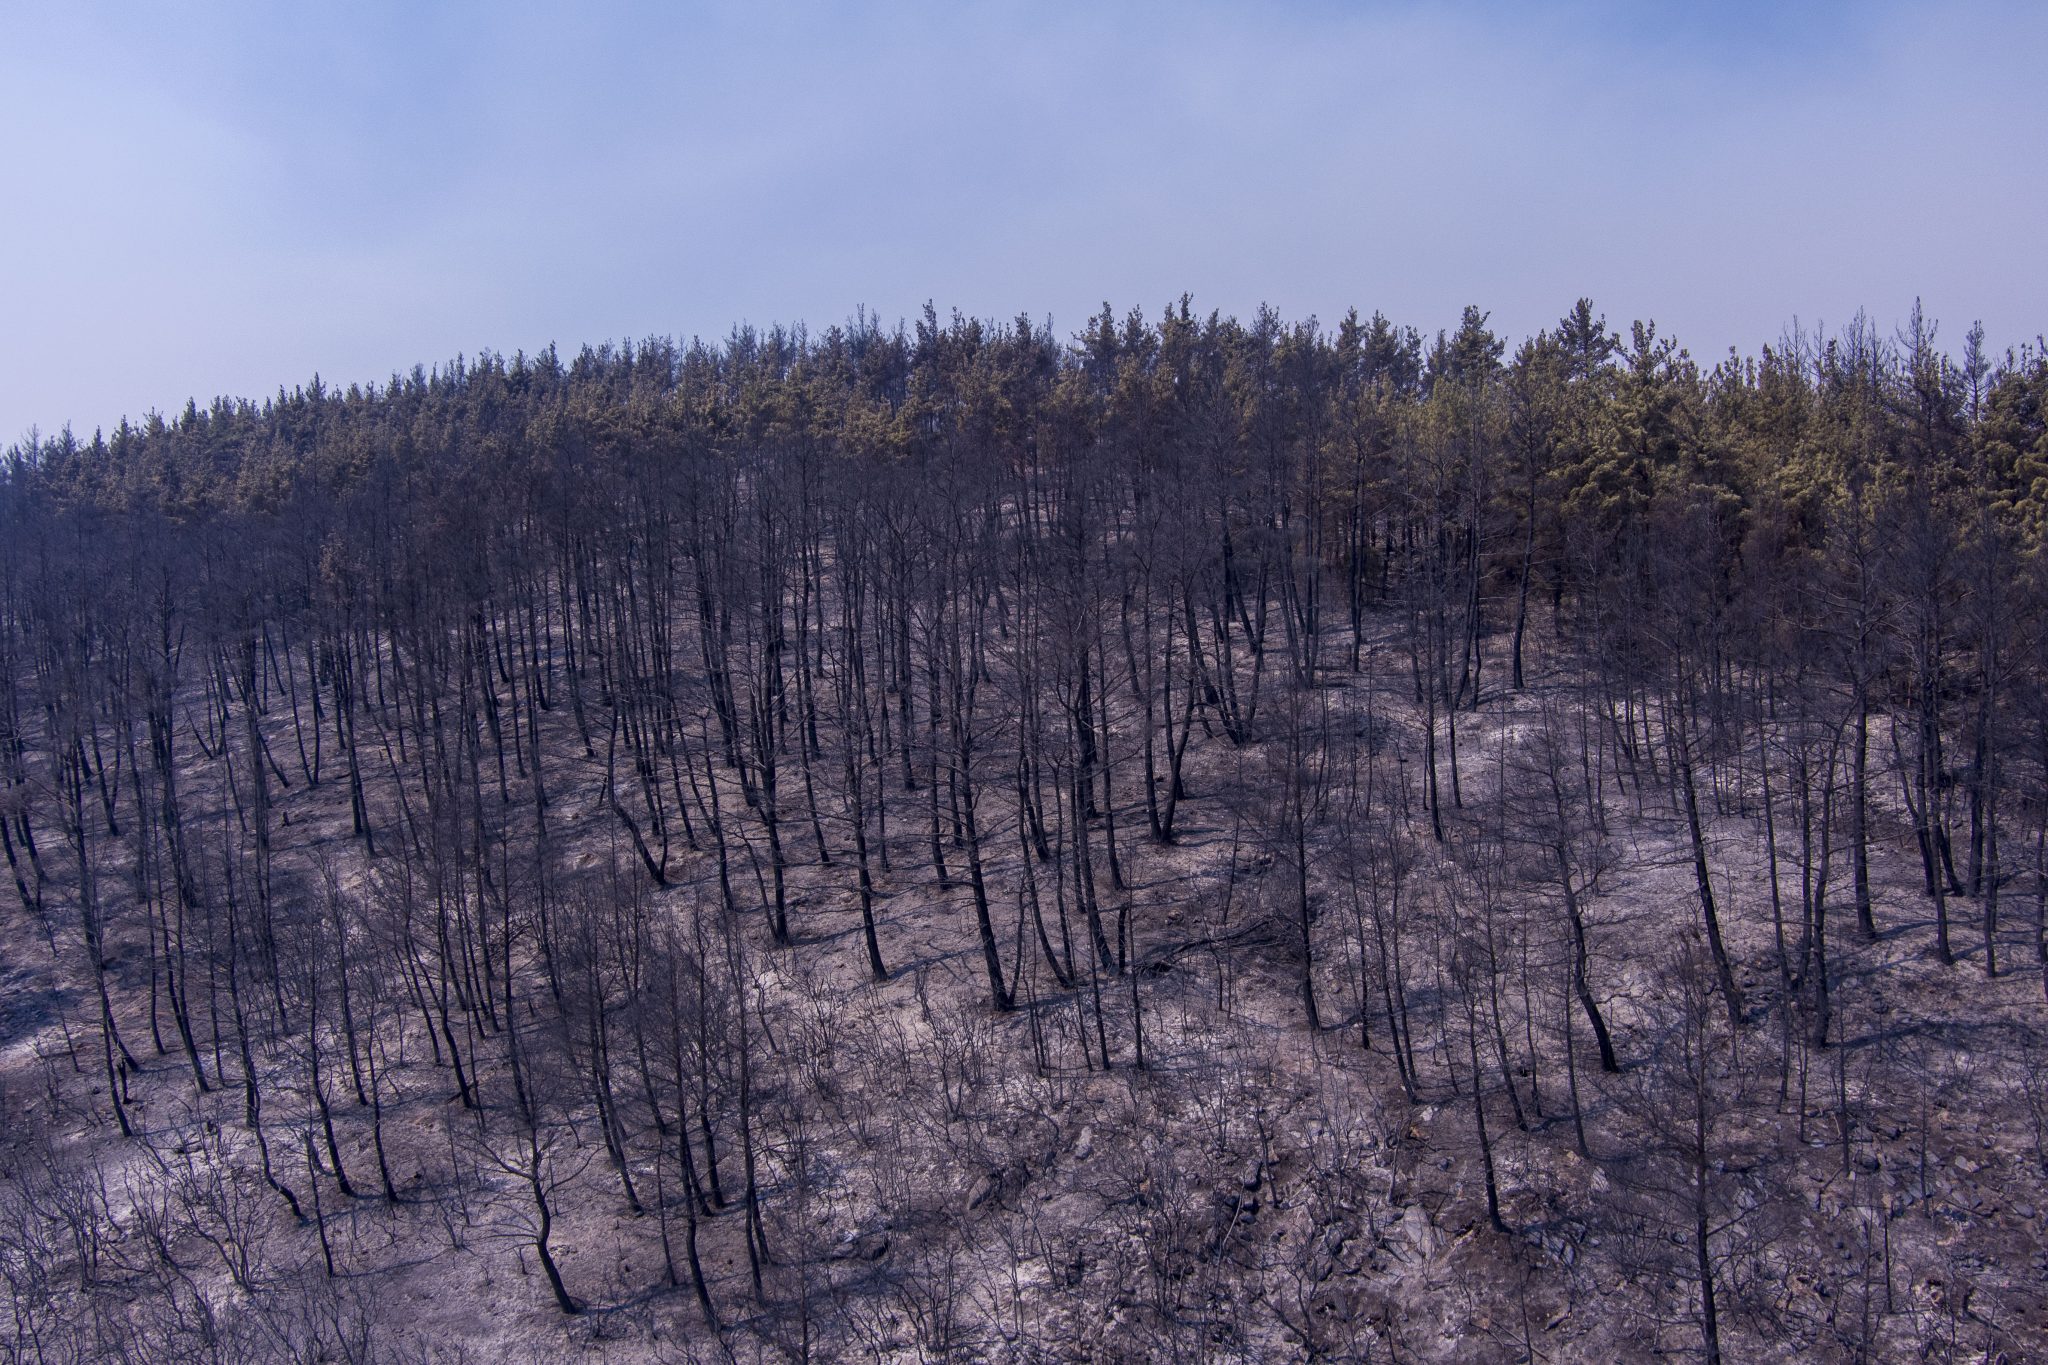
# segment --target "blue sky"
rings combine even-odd
[[[2001,348],[2047,329],[2048,6],[2035,3],[1336,3],[581,4],[37,4],[0,0],[0,446],[36,427],[90,429],[221,393],[259,395],[321,376],[343,385],[469,353],[662,334],[722,336],[736,321],[834,323],[863,305],[892,321],[927,301],[985,316],[1048,315],[1069,333],[1105,301],[1152,311],[1186,290],[1200,307],[1336,318],[1352,304],[1434,331],[1475,301],[1514,336],[1547,325],[1585,293],[1616,323],[1649,316],[1703,357],[1771,342],[1793,318],[1836,325],[1862,307],[1889,327],[1921,296],[1951,343],[1978,317]]]

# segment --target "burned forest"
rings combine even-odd
[[[1200,313],[1185,299],[1156,314],[1104,311],[1076,333],[951,315],[456,361],[371,386],[302,388],[14,446],[0,471],[0,1360],[11,1362],[906,1361],[2020,1361],[2048,1353],[2048,357],[1909,322],[1852,325],[1706,364],[1646,322],[1615,328],[1586,300],[1527,340],[1497,335],[1479,308],[1434,335],[1354,312],[1332,325]]]

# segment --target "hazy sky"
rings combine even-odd
[[[1048,315],[1069,334],[1104,301],[1151,312],[1186,290],[1200,307],[1338,318],[1352,304],[1433,331],[1475,301],[1516,337],[1550,323],[1585,293],[1616,323],[1647,315],[1704,357],[1773,340],[1792,318],[1837,324],[1862,306],[1889,327],[1921,296],[1951,343],[1978,317],[2000,348],[2048,329],[2048,4],[1643,0],[1572,3],[1203,3],[539,4],[0,3],[0,446],[38,425],[46,432],[306,382],[372,380],[457,354],[660,334],[723,336],[735,322],[839,322],[863,304],[890,322],[926,301],[984,316]]]

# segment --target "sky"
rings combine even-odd
[[[1433,333],[1474,302],[1513,338],[1550,325],[1584,294],[1617,326],[1648,317],[1704,360],[1776,341],[1790,324],[1837,326],[1862,309],[1888,330],[1921,298],[1950,346],[1979,318],[1996,350],[2047,331],[2048,6],[2033,0],[1574,0],[920,3],[370,3],[318,5],[0,1],[0,448],[36,429],[90,431],[224,394],[259,398],[321,378],[345,386],[468,355],[661,336],[719,338],[741,323],[831,325],[864,308],[889,323],[923,308],[1045,320],[1070,335],[1104,304],[1154,313],[1187,292],[1198,309],[1336,320],[1353,305]]]

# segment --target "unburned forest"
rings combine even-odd
[[[0,463],[0,1351],[5,1362],[914,1361],[2027,1361],[2048,1350],[2048,356],[1908,322],[1789,333],[1763,352],[1702,361],[1645,322],[1615,329],[1585,300],[1530,339],[1497,336],[1479,308],[1432,337],[1381,318],[1231,320],[1179,302],[1154,315],[1105,310],[1077,333],[949,316],[456,361],[368,387],[308,386],[16,445]]]

